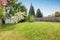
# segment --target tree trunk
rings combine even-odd
[[[2,20],[0,18],[0,28],[2,28]]]

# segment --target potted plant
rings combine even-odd
[[[3,15],[3,10],[0,6],[0,29],[2,27],[2,23]]]

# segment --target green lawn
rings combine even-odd
[[[0,40],[60,40],[60,23],[56,22],[35,22],[31,23],[27,22],[22,22],[24,23],[12,24],[4,24],[2,28],[1,30],[0,28]]]

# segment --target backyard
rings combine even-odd
[[[3,24],[3,26],[0,30],[0,40],[60,40],[60,23],[58,22],[21,22],[23,23],[13,24]]]
[[[58,0],[0,0],[0,40],[60,40],[60,1]]]

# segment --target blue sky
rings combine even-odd
[[[22,2],[23,6],[24,4],[29,11],[29,9],[32,2],[33,7],[34,5],[35,13],[36,11],[39,7],[44,16],[46,16],[54,14],[55,11],[60,11],[60,0],[19,0],[19,2]]]

